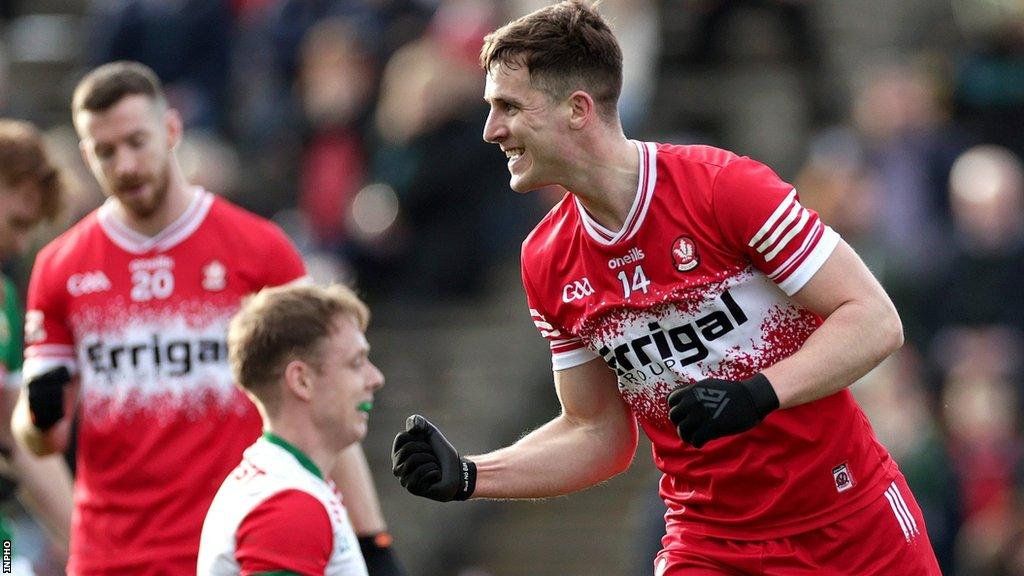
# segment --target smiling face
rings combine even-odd
[[[529,73],[525,66],[510,67],[506,65],[496,65],[487,75],[484,99],[491,105],[483,136],[485,141],[499,145],[508,158],[508,168],[511,174],[510,185],[513,190],[523,193],[551,184],[563,184],[565,169],[564,151],[569,141],[568,115],[570,111],[567,102],[556,102],[546,93],[531,86]]]
[[[320,348],[320,367],[313,370],[312,420],[332,448],[339,450],[364,438],[367,432],[369,415],[367,407],[372,406],[374,393],[384,385],[384,378],[381,372],[368,358],[369,345],[355,318],[350,315],[340,315],[335,318],[333,332]]]
[[[84,158],[106,194],[117,199],[126,212],[141,221],[154,217],[165,204],[168,193],[173,148],[180,138],[181,124],[176,114],[145,95],[133,94],[124,97],[108,109],[101,111],[80,110],[75,120],[81,140],[80,144]]]

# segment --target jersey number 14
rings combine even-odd
[[[641,291],[646,294],[650,283],[645,274],[641,266],[634,267],[631,283],[625,270],[620,271],[617,276],[622,284],[625,299],[628,299],[634,291]]]

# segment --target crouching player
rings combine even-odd
[[[368,307],[348,289],[339,285],[323,288],[305,284],[265,289],[247,301],[231,322],[228,335],[229,359],[235,380],[257,406],[264,422],[264,434],[244,452],[242,461],[222,484],[211,505],[203,525],[198,562],[198,575],[256,574],[260,573],[346,576],[367,575],[367,569],[338,492],[322,472],[333,469],[342,450],[365,436],[374,393],[384,384],[384,376],[368,359],[369,346],[364,335],[369,316]]]

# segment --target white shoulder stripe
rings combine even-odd
[[[760,241],[764,235],[768,233],[774,226],[777,221],[789,206],[791,202],[795,200],[796,192],[795,187],[779,205],[773,213],[765,222],[749,243],[748,246],[752,247]]]
[[[810,212],[802,208],[800,219],[797,224],[793,226],[785,236],[776,244],[774,249],[765,256],[765,261],[769,262],[775,258],[788,244],[795,236],[801,232],[806,225],[810,217]]]

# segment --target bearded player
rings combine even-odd
[[[226,341],[227,325],[243,297],[264,288],[305,279],[302,259],[278,227],[186,181],[174,153],[183,133],[178,113],[169,107],[157,76],[143,64],[116,61],[93,70],[77,85],[71,107],[83,157],[108,197],[104,204],[39,252],[31,275],[26,320],[25,392],[16,410],[14,428],[19,439],[38,455],[62,451],[67,445],[73,410],[77,409],[77,465],[68,570],[70,574],[194,574],[203,517],[219,485],[260,432],[261,422],[255,407],[232,383]],[[357,532],[368,536],[385,528],[360,447],[346,450],[333,473],[346,496]]]
[[[487,75],[485,99],[491,106],[483,137],[506,152],[512,188],[521,193],[556,183],[569,191],[522,244],[522,278],[533,320],[550,344],[561,415],[505,449],[464,459],[424,417],[412,416],[393,446],[394,472],[411,493],[443,501],[476,498],[540,498],[566,494],[606,480],[629,467],[637,444],[637,422],[653,442],[654,461],[663,473],[659,490],[668,508],[663,549],[654,561],[658,576],[758,574],[939,575],[919,509],[894,461],[879,443],[847,388],[902,344],[902,326],[891,301],[851,248],[812,211],[801,206],[796,191],[759,162],[717,148],[632,141],[623,135],[616,108],[622,81],[622,53],[606,22],[583,1],[573,0],[543,8],[488,35],[480,58]]]

